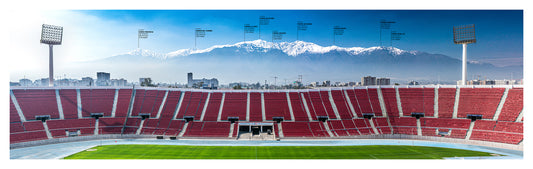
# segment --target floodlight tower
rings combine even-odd
[[[476,43],[475,32],[475,26],[476,25],[472,24],[470,25],[454,26],[453,31],[454,39],[454,43],[457,44],[463,44],[462,61],[462,80],[461,84],[466,86],[467,68],[467,44],[472,43]]]
[[[49,86],[52,87],[54,86],[53,69],[53,45],[61,45],[62,42],[63,28],[64,27],[51,25],[43,24],[42,27],[42,31],[40,43],[47,44],[49,45]]]

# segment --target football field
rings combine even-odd
[[[442,159],[446,157],[469,157],[492,156],[491,153],[458,149],[436,147],[416,146],[394,145],[376,145],[354,146],[200,146],[178,145],[139,145],[109,145],[97,146],[66,157],[64,159]]]

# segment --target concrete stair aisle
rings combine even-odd
[[[76,89],[77,97],[77,114],[79,119],[83,118],[82,117],[82,107],[81,100],[80,89]]]
[[[330,137],[334,137],[335,136],[331,131],[328,125],[327,121],[323,122],[323,124],[326,130]]]
[[[137,128],[136,135],[140,135],[141,132],[145,121],[145,119],[142,119],[138,129]]]
[[[372,119],[370,119],[369,122],[375,134],[380,134],[376,127],[375,127],[374,123]]]
[[[211,94],[212,93],[208,93],[208,95],[205,102],[203,109],[201,114],[200,121],[203,121],[204,120],[205,112],[206,114],[206,109],[207,109]]]
[[[385,105],[384,99],[382,93],[381,88],[377,88],[378,99],[380,103],[380,106],[383,116],[386,117],[388,116],[387,111]],[[372,109],[377,109],[373,107],[372,108],[372,103],[371,105]]]
[[[295,118],[293,112],[291,101],[289,94],[289,92],[286,92],[286,94],[288,105],[290,111],[291,119],[290,121],[295,121]]]
[[[63,109],[59,93],[59,89],[56,89],[55,91],[56,95],[57,107],[58,105],[57,109],[58,107],[59,118],[62,120],[64,120],[64,116]]]
[[[156,118],[159,119],[162,111],[167,99],[169,93],[168,89],[165,93],[165,94],[158,110],[158,112]]]
[[[437,87],[433,90],[435,90],[434,97],[434,115],[432,115],[436,118],[438,118],[438,109],[439,111],[438,106],[439,105],[438,100],[439,96],[438,93],[439,95],[438,91],[439,87]]]
[[[111,115],[111,117],[115,117],[116,110],[118,101],[118,97],[119,89],[116,89],[115,92],[113,104]]]
[[[278,130],[278,134],[280,138],[283,138],[284,136],[282,127],[281,123],[277,123]]]
[[[403,110],[401,103],[401,98],[399,93],[399,89],[395,87],[395,89],[397,104],[400,118],[401,117],[405,116],[404,115]]]
[[[94,135],[98,135],[99,127],[99,119],[95,119],[95,124]]]
[[[26,119],[15,96],[12,90],[10,90],[11,99],[14,105],[16,110],[17,110],[17,114],[19,115],[21,122],[26,122]]]
[[[466,140],[470,140],[471,134],[472,134],[475,123],[475,121],[471,121],[470,126],[467,132],[466,139],[465,137]]]
[[[53,138],[51,134],[47,125],[46,121],[43,122],[44,129],[48,138],[48,139],[52,139]]]
[[[228,136],[229,138],[233,137],[234,127],[235,127],[235,123],[231,123],[230,127],[230,131]]]
[[[225,98],[225,93],[223,93],[220,105],[219,111],[217,117],[217,121],[221,122],[222,120],[221,121],[222,112],[224,104]]]
[[[456,88],[456,92],[454,105],[454,109],[452,118],[457,118],[459,103],[460,99],[459,101],[460,97],[460,88]]]
[[[334,115],[335,113],[337,119],[340,120],[341,118],[335,103],[332,96],[331,91],[332,90],[328,91],[328,95],[330,103],[334,112]]]
[[[303,93],[299,93],[301,94],[302,101],[304,106],[304,108],[308,116],[309,120],[309,121],[313,121],[311,114],[309,109],[305,98]]]
[[[178,137],[183,137],[183,136],[186,131],[189,124],[189,122],[185,123],[183,127],[182,128],[182,129],[178,135]]]
[[[417,127],[417,134],[418,136],[422,136],[422,132],[420,119],[418,118],[416,119]]]
[[[502,97],[495,113],[493,119],[495,121],[497,121],[502,109],[505,102],[508,96],[508,94],[509,88],[506,88]]]

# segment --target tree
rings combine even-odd
[[[235,86],[234,85],[233,89],[238,90],[242,89],[241,85],[239,84]]]

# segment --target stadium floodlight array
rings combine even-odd
[[[47,44],[49,45],[49,85],[50,87],[54,86],[53,69],[53,45],[61,45],[62,43],[63,31],[63,27],[59,26],[44,24],[43,23],[42,28],[40,43]]]
[[[453,29],[454,43],[457,44],[462,44],[463,48],[462,57],[462,79],[461,83],[462,85],[466,85],[467,67],[467,44],[472,43],[476,43],[475,30],[475,25],[473,24],[469,24],[471,25],[454,26]]]
[[[333,29],[333,43],[335,46],[336,41],[335,37],[338,35],[342,35],[344,34],[344,30],[346,30],[346,27],[336,26],[334,26]]]
[[[205,37],[207,31],[208,32],[212,32],[212,30],[207,30],[199,28],[196,28],[195,31],[195,48],[193,49],[197,49],[196,47],[197,43],[197,41],[196,43],[198,37]]]
[[[259,27],[257,25],[253,25],[253,26],[249,24],[245,24],[244,27],[244,31],[243,35],[244,35],[244,40],[243,42],[247,41],[245,39],[246,39],[245,36],[246,38],[246,33],[253,33],[255,32],[255,28]]]
[[[305,23],[301,21],[298,21],[297,24],[297,40],[299,40],[299,32],[300,30],[303,31],[307,30],[308,26],[313,24],[311,23]]]
[[[269,25],[271,19],[272,20],[276,18],[272,17],[260,16],[259,19],[259,39],[261,39],[261,25]]]
[[[144,39],[148,38],[148,33],[153,33],[153,31],[144,31],[144,29],[139,29],[138,32],[138,48],[140,48],[139,44],[140,40],[140,39]]]

